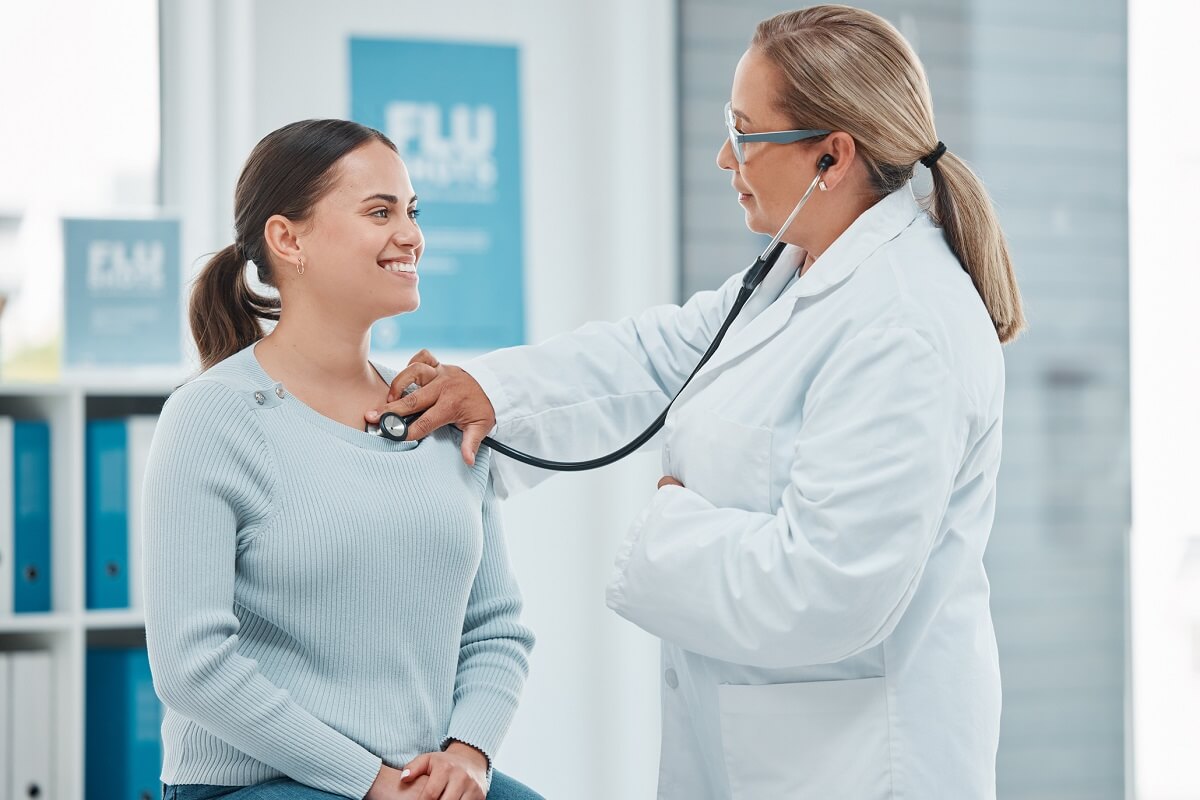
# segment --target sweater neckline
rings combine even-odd
[[[326,416],[306,404],[290,392],[283,383],[273,380],[256,356],[256,342],[246,348],[252,368],[264,382],[270,384],[271,391],[280,398],[282,406],[292,411],[307,423],[350,444],[364,449],[385,452],[406,452],[416,449],[421,441],[396,442],[379,435],[370,434],[364,430],[358,430]],[[394,370],[369,360],[370,365],[385,383],[389,385],[398,373]]]

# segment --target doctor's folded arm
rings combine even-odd
[[[660,306],[619,322],[595,322],[540,344],[495,351],[456,368],[423,351],[396,377],[387,406],[367,413],[370,420],[388,412],[409,417],[411,439],[450,423],[463,429],[463,458],[471,462],[482,441],[549,458],[599,456],[633,439],[670,404],[659,439],[664,479],[619,548],[606,602],[615,612],[662,640],[662,750],[658,795],[673,800],[793,798],[872,800],[887,798],[993,798],[1001,702],[999,667],[983,558],[993,520],[1001,450],[1004,373],[1002,347],[1024,328],[1020,297],[1002,233],[982,183],[937,135],[925,72],[910,46],[891,25],[869,12],[819,5],[760,22],[735,72],[717,165],[726,172],[750,230],[777,236],[753,269],[678,306]],[[554,472],[495,453],[489,469],[502,498],[549,478]],[[934,192],[926,205],[915,198],[910,181],[918,167],[931,171]]]

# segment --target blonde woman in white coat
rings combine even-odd
[[[761,22],[733,77],[729,139],[717,154],[753,232],[772,233],[782,226],[825,155],[833,159],[811,199],[782,237],[789,245],[713,357],[674,404],[661,439],[665,476],[620,550],[607,601],[615,611],[663,640],[663,737],[659,797],[680,800],[794,798],[869,800],[888,798],[992,798],[1001,701],[998,663],[983,556],[993,519],[1001,446],[1004,370],[1001,346],[1024,328],[1020,298],[1001,231],[981,182],[936,136],[926,77],[912,49],[891,25],[871,13],[841,6],[818,6]],[[418,438],[446,422],[462,427],[467,461],[484,435],[548,458],[594,456],[640,432],[681,386],[730,309],[742,279],[739,273],[719,289],[615,323],[594,323],[540,345],[497,351],[459,369],[423,353],[397,377],[392,396],[415,379],[424,388],[386,408],[402,414],[425,412],[409,435]],[[496,457],[491,468],[500,494],[512,493],[551,475]],[[931,169],[934,191],[927,209],[914,198],[910,181],[919,162]],[[788,142],[753,133],[829,131]]]

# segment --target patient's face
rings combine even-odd
[[[335,168],[335,185],[314,207],[308,230],[300,235],[306,258],[306,279],[298,282],[307,291],[317,292],[322,306],[353,317],[356,322],[369,322],[417,309],[419,302],[417,267],[424,248],[424,238],[416,220],[417,198],[402,159],[383,143],[372,141],[345,155]]]

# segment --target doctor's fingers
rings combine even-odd
[[[439,366],[440,361],[427,349],[422,349],[411,357],[408,363],[410,364],[420,363],[424,363],[430,366],[435,367]]]
[[[420,386],[426,386],[443,373],[439,365],[432,365],[422,362],[411,362],[408,366],[397,374],[389,386],[388,402],[392,402],[403,396],[404,391],[414,382]]]

